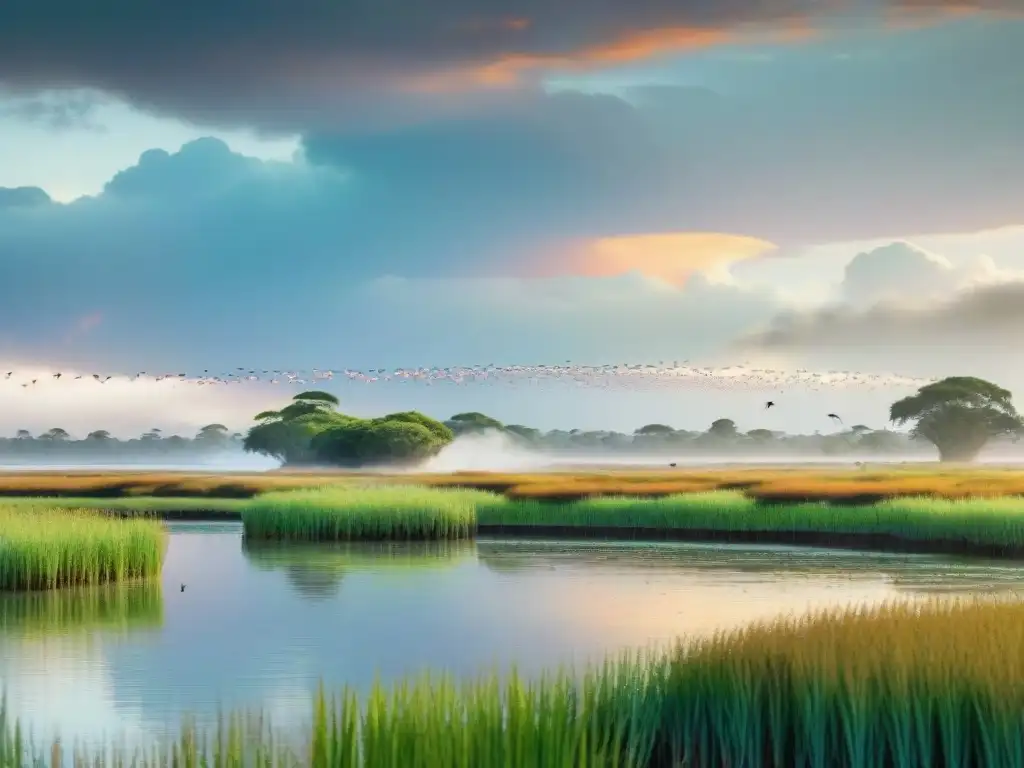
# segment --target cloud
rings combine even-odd
[[[94,120],[94,112],[98,104],[96,97],[90,94],[57,92],[11,98],[0,103],[0,118],[15,118],[58,131],[73,128],[94,131],[104,131],[103,126]]]
[[[453,104],[452,91],[493,91],[534,85],[545,73],[605,67],[732,42],[804,39],[815,26],[849,23],[851,17],[891,18],[911,25],[946,16],[949,11],[976,13],[1011,10],[1016,0],[979,0],[953,3],[910,0],[827,2],[816,0],[754,0],[610,3],[587,0],[559,6],[540,0],[491,0],[484,4],[462,0],[439,0],[413,12],[383,13],[379,7],[342,0],[338,2],[252,0],[242,8],[229,0],[186,0],[158,9],[116,0],[96,0],[86,9],[72,0],[14,0],[0,6],[0,83],[19,91],[71,88],[95,88],[163,113],[201,121],[258,123],[270,129],[308,127],[344,116],[351,119],[375,109],[380,116]]]
[[[939,299],[915,300],[915,282],[903,283],[905,299],[890,298],[867,308],[833,305],[811,312],[782,312],[769,323],[766,330],[744,337],[738,346],[745,351],[786,357],[792,363],[833,366],[868,371],[897,369],[908,375],[948,375],[965,372],[1024,384],[1024,369],[1014,356],[1024,329],[1024,274],[995,271],[988,277]]]

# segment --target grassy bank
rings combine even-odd
[[[62,587],[87,586],[159,576],[166,547],[166,533],[159,521],[142,519],[124,520],[89,511],[42,507],[38,505],[2,505],[0,509],[0,592],[53,589]]]
[[[494,493],[399,486],[354,489],[334,488],[265,494],[240,506],[247,538],[264,539],[327,541],[355,539],[451,539],[486,534],[702,539],[813,544],[817,546],[916,547],[938,546],[937,551],[972,551],[1009,555],[1024,553],[1024,500],[1004,498],[946,500],[923,497],[890,500],[864,507],[821,503],[760,503],[737,492],[718,491],[657,497],[594,498],[562,503],[510,499]]]
[[[201,765],[294,765],[384,768],[610,766],[629,768],[703,768],[776,766],[858,768],[928,766],[992,766],[1024,768],[1024,744],[1018,727],[1024,714],[1024,602],[971,601],[897,604],[850,612],[830,611],[802,619],[785,619],[683,645],[663,655],[634,656],[591,669],[581,680],[567,669],[537,682],[491,678],[460,686],[438,677],[376,690],[362,700],[350,691],[315,698],[310,729],[289,739],[256,720],[232,715],[221,720],[219,731],[207,733],[186,724],[175,741],[145,754],[114,756],[139,766]],[[7,722],[0,732],[0,765],[24,764],[25,745],[14,739],[15,725]]]

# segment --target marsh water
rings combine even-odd
[[[458,545],[246,546],[237,524],[173,524],[162,583],[36,595],[0,595],[0,677],[12,712],[42,737],[58,729],[64,738],[89,741],[118,733],[127,738],[157,736],[186,713],[213,719],[218,707],[263,708],[278,725],[305,721],[317,681],[366,689],[376,677],[385,682],[430,670],[466,677],[511,665],[530,675],[563,664],[601,658],[607,653],[745,625],[752,621],[833,606],[969,592],[985,593],[1024,589],[1024,572],[1008,564],[973,560],[773,547],[676,544],[628,544],[486,540]]]

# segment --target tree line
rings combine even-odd
[[[298,394],[280,410],[257,413],[254,424],[243,437],[220,424],[206,425],[193,437],[165,436],[156,428],[133,440],[118,440],[102,429],[76,441],[60,427],[34,437],[23,429],[13,438],[0,440],[0,454],[25,456],[138,454],[163,455],[236,448],[273,458],[288,466],[325,465],[354,468],[375,465],[414,465],[432,456],[461,435],[497,433],[525,448],[565,454],[605,452],[627,454],[678,456],[722,455],[779,457],[901,455],[937,453],[942,461],[970,461],[992,442],[1015,442],[1024,431],[1024,423],[1013,405],[1010,391],[974,377],[951,377],[922,387],[917,393],[893,403],[889,415],[893,427],[910,427],[907,431],[856,424],[830,434],[796,435],[760,428],[742,432],[731,418],[718,418],[702,431],[683,430],[659,423],[645,424],[630,434],[612,431],[558,430],[543,431],[520,424],[507,424],[480,412],[459,413],[442,422],[416,411],[397,412],[374,418],[360,418],[340,412],[338,398],[325,391],[309,391]]]
[[[203,427],[193,436],[185,437],[175,434],[165,434],[160,428],[154,428],[135,438],[121,439],[102,429],[90,432],[82,438],[76,439],[65,428],[55,427],[35,436],[28,430],[20,429],[12,437],[0,438],[0,455],[22,459],[49,458],[87,459],[121,457],[169,457],[221,452],[228,450],[242,450],[244,435],[231,431],[223,424],[211,424]]]

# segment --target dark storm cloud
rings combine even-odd
[[[460,210],[463,224],[517,232],[534,227],[569,236],[676,230],[726,232],[760,237],[783,246],[981,229],[1019,222],[1024,205],[1024,145],[1018,139],[1024,108],[1024,22],[998,25],[968,24],[854,41],[838,47],[823,43],[774,53],[767,62],[717,61],[704,67],[708,87],[635,87],[622,98],[569,93],[532,99],[479,115],[372,133],[312,133],[304,140],[310,161],[353,171],[381,206],[400,200],[403,220],[429,228],[446,218],[440,209]]]
[[[809,18],[822,10],[852,13],[864,8],[912,10],[911,19],[928,18],[948,7],[1008,10],[1017,0],[978,0],[974,3],[909,0],[866,3],[858,0],[570,0],[561,3],[542,0],[437,0],[417,4],[392,0],[177,0],[173,2],[141,2],[137,0],[5,0],[0,6],[0,84],[24,92],[64,88],[93,88],[122,97],[143,108],[216,124],[244,124],[272,130],[299,130],[344,120],[408,118],[453,100],[452,91],[487,90],[535,70],[593,66],[724,42],[759,25],[805,29]]]

